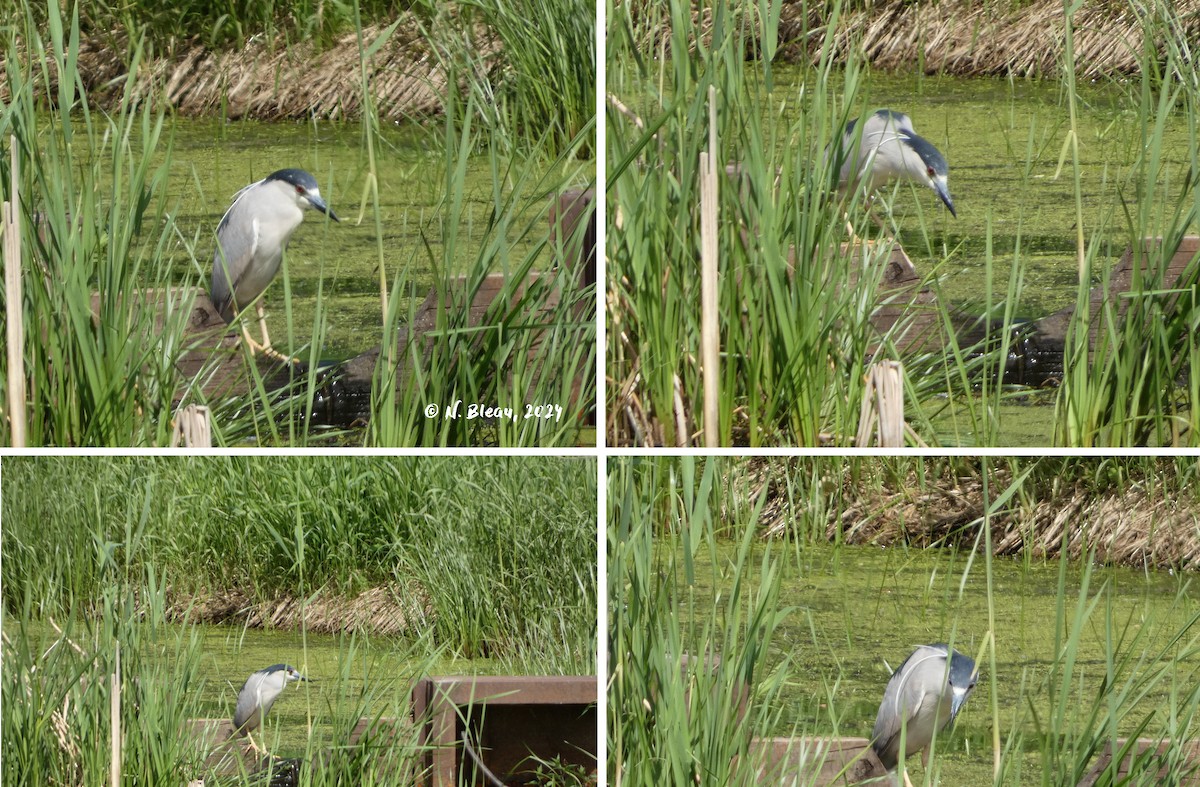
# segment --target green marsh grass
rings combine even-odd
[[[412,681],[427,674],[591,674],[595,668],[596,620],[595,464],[588,459],[422,458],[6,458],[3,470],[3,669],[3,784],[104,783],[109,769],[109,679],[120,643],[125,780],[184,784],[200,775],[202,755],[186,720],[228,717],[241,682],[251,670],[286,659],[318,682],[288,689],[258,737],[273,751],[315,764],[302,784],[417,784],[421,746],[415,728],[401,726],[395,739],[353,750],[344,746],[358,718],[408,718]],[[420,612],[400,634],[380,634],[367,625],[339,635],[311,635],[308,622],[291,631],[264,632],[237,625],[208,625],[204,599],[229,595],[240,608],[291,602],[305,622],[331,594],[348,597],[382,586],[407,595]]]
[[[867,321],[879,297],[877,260],[837,261],[836,248],[846,235],[840,213],[848,207],[859,235],[878,233],[862,216],[862,195],[852,195],[847,206],[831,206],[821,152],[848,119],[872,111],[887,91],[852,47],[836,66],[826,57],[812,66],[783,67],[755,57],[759,40],[769,49],[779,4],[765,3],[751,13],[729,3],[704,4],[699,29],[687,4],[671,3],[644,10],[630,4],[609,4],[609,88],[646,121],[644,131],[611,106],[608,113],[609,213],[615,224],[609,235],[609,440],[619,444],[690,444],[702,433],[699,373],[699,300],[696,159],[706,143],[704,101],[709,83],[718,87],[719,160],[740,165],[740,177],[721,180],[721,431],[722,444],[848,444],[856,428],[866,366],[878,358],[898,358],[906,364],[906,416],[918,439],[929,444],[1191,445],[1195,439],[1194,363],[1197,310],[1192,306],[1196,262],[1177,292],[1141,292],[1122,327],[1113,313],[1091,315],[1072,334],[1058,407],[1025,408],[1051,397],[997,381],[1019,339],[1016,330],[1047,297],[1040,286],[1058,274],[1037,269],[1038,257],[1061,240],[1038,223],[1043,204],[986,193],[987,181],[1040,200],[1062,199],[1067,193],[1044,171],[1048,146],[1057,151],[1073,125],[1066,119],[1075,88],[1063,81],[1061,95],[1039,99],[1061,123],[1004,128],[1005,150],[983,143],[948,148],[953,182],[975,197],[957,223],[924,210],[928,195],[904,185],[883,196],[918,208],[903,221],[901,236],[926,286],[938,296],[932,320],[952,337],[945,351],[915,351],[894,340],[904,325],[881,337]],[[1188,42],[1169,6],[1155,7],[1146,22],[1146,40],[1164,41],[1162,49],[1143,52],[1143,77],[1110,83],[1118,117],[1091,142],[1085,183],[1082,242],[1073,234],[1060,242],[1083,249],[1092,266],[1075,279],[1076,303],[1109,280],[1108,260],[1150,236],[1168,239],[1155,265],[1168,258],[1174,239],[1197,228],[1195,127]],[[947,79],[951,102],[974,114],[996,94],[995,84],[980,85],[978,100],[964,99],[976,86]],[[1102,157],[1112,135],[1127,135],[1130,162],[1110,171]],[[965,152],[975,157],[1000,154],[1013,175],[980,175]],[[1098,325],[1101,338],[1086,375],[1079,341]],[[898,92],[936,103],[941,77]],[[990,340],[976,345],[960,330],[984,325]],[[796,277],[783,273],[790,249],[796,249]],[[1046,423],[1037,436],[1026,435],[1033,414]],[[832,7],[827,27],[811,33],[828,36],[841,7]],[[942,133],[919,126],[937,144],[944,145]],[[995,211],[979,200],[995,198]]]
[[[44,39],[27,13],[24,20],[24,54],[18,51],[15,36],[6,45],[7,76],[12,97],[0,117],[0,134],[7,143],[14,136],[21,164],[22,234],[25,304],[5,304],[5,308],[24,310],[30,444],[164,444],[169,436],[168,414],[178,381],[172,362],[181,350],[183,327],[191,304],[183,303],[156,327],[151,312],[139,308],[130,295],[141,286],[161,290],[174,285],[160,251],[172,242],[176,229],[159,195],[167,164],[151,166],[151,152],[159,145],[170,146],[163,136],[164,114],[132,100],[128,81],[120,112],[101,113],[90,110],[75,65],[80,41],[78,14],[67,20],[51,13]],[[56,112],[40,114],[35,92],[40,86],[54,101]],[[99,321],[93,319],[91,293],[99,288]],[[10,168],[7,154],[0,165],[7,194]],[[7,418],[0,427],[9,443]]]
[[[448,101],[445,118],[447,161],[444,223],[435,244],[428,242],[428,264],[433,268],[438,300],[435,330],[421,338],[403,330],[414,318],[414,306],[392,298],[385,322],[385,346],[397,345],[397,352],[377,368],[369,441],[378,445],[476,444],[525,445],[571,445],[584,440],[581,430],[594,406],[596,357],[594,287],[582,285],[578,267],[565,264],[546,271],[547,258],[576,259],[583,249],[585,221],[567,238],[561,226],[550,228],[548,199],[562,190],[557,175],[542,176],[503,155],[491,135],[481,136],[474,122],[473,97],[463,107]],[[493,168],[493,206],[482,241],[460,286],[452,288],[454,261],[464,242],[465,166],[476,145],[484,145]],[[486,284],[489,273],[504,273],[506,280],[481,320],[473,325],[469,306]],[[511,417],[468,419],[466,409],[475,403],[510,409]],[[578,172],[569,153],[555,160],[550,172]],[[529,406],[562,406],[551,416],[538,418]],[[403,271],[390,287],[394,293],[403,287]],[[454,404],[462,403],[457,417],[449,417]],[[425,414],[431,405],[438,408],[435,418]],[[594,133],[589,125],[580,137]]]
[[[1122,190],[1122,211],[1134,257],[1133,289],[1129,297],[1107,299],[1098,312],[1089,311],[1087,288],[1081,284],[1064,359],[1064,380],[1057,400],[1058,422],[1056,440],[1065,445],[1092,447],[1133,445],[1200,446],[1200,431],[1195,393],[1200,387],[1196,336],[1200,334],[1200,304],[1197,300],[1197,286],[1200,281],[1200,255],[1193,259],[1176,287],[1148,288],[1143,282],[1160,282],[1184,235],[1193,233],[1200,215],[1200,140],[1195,129],[1200,118],[1200,85],[1190,64],[1193,56],[1179,27],[1182,23],[1172,5],[1154,3],[1145,15],[1146,41],[1163,40],[1164,53],[1144,45],[1141,79],[1128,89],[1142,122],[1137,163]],[[1164,161],[1164,126],[1170,116],[1187,116],[1189,172],[1184,172],[1181,183]],[[1098,244],[1084,239],[1084,197],[1079,186],[1078,142],[1070,147],[1074,175],[1081,283],[1092,281]],[[1071,120],[1069,140],[1076,140],[1076,94],[1071,44],[1072,24],[1067,14],[1064,56],[1064,87]],[[1144,250],[1141,238],[1162,239],[1156,248]],[[1089,352],[1089,330],[1098,336]],[[1107,289],[1110,271],[1100,271]]]
[[[16,134],[21,161],[25,302],[31,445],[165,445],[170,440],[173,412],[184,403],[208,404],[214,414],[214,443],[220,446],[355,443],[374,445],[422,444],[573,445],[593,441],[589,420],[595,393],[594,292],[554,269],[558,261],[577,254],[583,240],[549,227],[547,204],[565,189],[595,184],[594,166],[576,154],[594,147],[594,122],[579,118],[579,100],[558,104],[564,119],[541,122],[538,135],[505,123],[461,122],[465,110],[478,122],[478,101],[489,81],[512,72],[504,54],[497,56],[492,71],[464,76],[468,100],[449,95],[446,117],[425,127],[432,141],[444,144],[443,198],[432,212],[404,225],[423,242],[400,259],[390,259],[380,208],[377,160],[387,153],[365,71],[360,74],[366,167],[361,215],[374,227],[380,300],[367,327],[385,346],[374,380],[369,428],[352,431],[312,429],[310,419],[326,378],[318,373],[334,305],[328,297],[340,268],[321,256],[312,312],[292,308],[293,280],[287,260],[272,291],[283,299],[274,337],[308,365],[277,390],[246,355],[244,373],[249,392],[235,395],[203,389],[216,370],[215,361],[189,379],[175,367],[190,343],[183,334],[192,299],[177,300],[161,325],[131,295],[149,289],[207,287],[211,236],[200,230],[189,237],[176,221],[164,187],[174,160],[169,118],[159,102],[135,99],[131,80],[116,111],[100,112],[90,102],[76,64],[83,34],[78,16],[65,20],[54,5],[46,16],[25,4],[8,40],[5,60],[13,99],[0,115],[0,137]],[[459,400],[516,409],[515,421],[461,421],[424,417],[424,407]],[[433,281],[441,309],[429,345],[401,340],[420,297],[419,286]],[[481,325],[469,325],[463,306],[489,273],[505,273],[510,280]],[[469,157],[474,168],[484,158],[492,179],[481,211],[466,174]],[[578,81],[595,62],[577,56],[559,63],[558,72]],[[359,38],[368,53],[385,45],[395,26],[366,41],[361,17],[355,17]],[[524,418],[526,405],[561,405],[553,420]],[[515,103],[539,88],[525,78],[505,91]],[[148,38],[131,38],[135,61],[153,50]],[[90,296],[99,291],[103,318],[93,322]],[[546,273],[536,286],[522,287],[526,273]],[[575,6],[564,2],[555,11],[565,23]],[[0,440],[11,441],[8,422],[0,422]],[[333,171],[316,173],[321,182],[332,182]],[[7,156],[0,167],[7,188]],[[465,288],[452,286],[465,273]]]
[[[1105,746],[1119,738],[1138,736],[1177,744],[1200,737],[1200,619],[1192,578],[1155,571],[1112,570],[1062,557],[989,558],[986,518],[961,525],[956,543],[928,549],[894,543],[885,550],[841,544],[826,523],[863,499],[835,497],[830,478],[845,472],[868,486],[926,465],[917,494],[937,494],[938,476],[967,470],[964,458],[929,459],[839,458],[802,460],[813,470],[793,475],[799,510],[810,511],[780,538],[763,539],[757,523],[764,510],[778,504],[756,488],[743,460],[618,458],[610,462],[608,528],[610,614],[609,783],[628,785],[675,783],[759,784],[748,756],[751,738],[812,735],[868,736],[886,679],[881,660],[897,665],[915,643],[948,640],[980,666],[980,683],[955,727],[940,734],[930,769],[907,763],[917,784],[1075,785]],[[1111,492],[1115,483],[1155,469],[1138,460],[1073,459],[1019,464],[1006,484],[989,490],[988,516],[1018,510],[1057,484],[1078,482]],[[1160,760],[1140,758],[1124,779],[1108,772],[1101,784],[1177,784],[1188,771],[1176,744]],[[724,657],[715,669],[698,666],[714,654]],[[737,708],[743,683],[750,699],[744,710]],[[1196,471],[1183,464],[1179,484]]]
[[[590,671],[594,665],[595,553],[595,469],[592,460],[523,458],[252,458],[214,457],[179,460],[142,458],[8,458],[4,464],[3,601],[10,614],[18,614],[26,603],[36,618],[64,614],[75,606],[88,606],[112,581],[139,582],[149,569],[168,573],[173,592],[183,598],[206,594],[245,596],[249,604],[324,594],[350,598],[370,588],[394,584],[418,598],[438,641],[462,653],[520,665],[532,662],[574,672]]]
[[[490,0],[472,0],[456,4],[419,0],[413,7],[425,20],[426,35],[447,73],[462,76],[481,122],[497,139],[521,147],[536,139],[553,156],[568,152],[591,158],[595,151],[595,100],[596,66],[594,5],[582,0],[542,0],[513,4]],[[503,67],[497,70],[493,57],[478,42],[478,25],[492,32],[505,55]]]

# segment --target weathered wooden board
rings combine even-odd
[[[754,760],[764,762],[757,775],[757,782],[783,785],[813,785],[817,787],[847,787],[888,776],[886,771],[866,738],[838,738],[804,737],[789,738],[755,739],[751,744]]]
[[[471,726],[487,767],[506,783],[523,780],[521,774],[529,768],[531,755],[546,760],[559,759],[595,772],[598,766],[596,753],[598,684],[596,676],[452,676],[424,678],[414,687],[412,697],[414,718],[422,727],[420,743],[424,748],[430,787],[457,787],[464,783],[462,741],[466,724]]]
[[[1168,767],[1164,764],[1157,773],[1163,784],[1170,784],[1174,787],[1200,787],[1200,740],[1189,741],[1179,744],[1148,739],[1139,739],[1131,752],[1119,765],[1117,770],[1118,778],[1130,776],[1132,758],[1149,756],[1164,759],[1176,745],[1182,749],[1174,753],[1186,763],[1191,772],[1183,777],[1182,781],[1166,779],[1170,775]],[[1110,742],[1103,750],[1092,767],[1079,783],[1077,787],[1094,787],[1112,763],[1114,750]],[[1117,739],[1118,750],[1125,746],[1128,739]]]

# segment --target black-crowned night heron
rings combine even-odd
[[[947,186],[948,167],[945,158],[931,143],[915,133],[910,117],[904,114],[883,109],[867,116],[859,134],[857,118],[847,124],[840,143],[831,144],[826,156],[834,155],[831,165],[838,174],[838,188],[840,192],[853,191],[865,182],[864,192],[869,197],[893,181],[903,180],[926,186],[933,190],[956,218],[956,211]]]
[[[904,731],[904,751],[906,758],[922,751],[924,764],[928,765],[928,748],[936,732],[941,731],[954,719],[976,684],[975,661],[942,644],[919,646],[891,676],[876,718],[871,743],[883,765],[892,772],[899,764],[902,727]]]
[[[261,726],[266,715],[289,682],[309,680],[290,665],[276,664],[251,674],[239,692],[237,705],[233,719],[234,735],[246,735],[254,751],[263,752],[255,743],[250,733]]]
[[[302,221],[306,210],[314,209],[326,214],[334,221],[340,221],[320,195],[317,182],[311,174],[298,168],[277,171],[239,191],[218,226],[212,278],[211,299],[218,312],[227,323],[231,323],[239,312],[255,301],[263,340],[261,346],[252,340],[247,329],[243,326],[243,335],[252,351],[261,350],[272,355],[263,306],[259,297],[276,275],[289,239]]]

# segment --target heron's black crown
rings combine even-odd
[[[936,175],[944,176],[948,175],[948,166],[944,157],[937,148],[925,139],[914,133],[900,129],[899,134],[900,139],[916,152],[927,166],[931,168]]]
[[[307,191],[318,191],[318,186],[317,182],[311,174],[304,170],[291,168],[279,170],[267,176],[263,182],[280,181],[305,189]]]
[[[957,687],[967,688],[974,685],[976,681],[974,660],[956,651],[951,651],[946,644],[937,644],[930,646],[949,653],[950,664],[948,677],[950,685]]]

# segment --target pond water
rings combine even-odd
[[[318,741],[339,740],[361,715],[403,715],[409,713],[411,690],[418,679],[432,675],[486,675],[555,672],[532,665],[522,668],[504,660],[458,657],[426,641],[386,636],[339,636],[276,630],[247,629],[234,625],[163,625],[159,634],[163,658],[173,661],[177,637],[185,643],[192,632],[197,635],[199,657],[198,682],[185,687],[199,703],[201,718],[232,719],[240,688],[251,673],[279,663],[291,664],[310,680],[290,683],[269,712],[263,734],[254,733],[255,740],[277,756],[303,756],[310,732]],[[6,619],[5,627],[11,637],[23,632],[38,642],[55,640],[57,636],[50,626],[35,622],[21,627]],[[180,688],[163,686],[165,692]]]
[[[869,738],[887,679],[916,645],[953,640],[956,650],[975,658],[989,626],[983,557],[954,549],[909,550],[903,547],[774,545],[785,566],[779,604],[791,610],[771,645],[771,664],[789,663],[790,680],[781,696],[784,705],[776,735],[830,735],[836,735]],[[974,787],[992,782],[991,691],[996,685],[1002,744],[1029,702],[1046,718],[1049,700],[1041,687],[1055,658],[1055,623],[1059,605],[1059,563],[997,558],[993,565],[996,666],[994,685],[985,656],[977,687],[937,755],[939,782],[944,787]],[[1105,616],[1110,609],[1117,632],[1128,638],[1138,631],[1146,638],[1136,650],[1180,652],[1169,642],[1197,611],[1196,596],[1187,578],[1160,571],[1096,568],[1090,578],[1089,597],[1107,583],[1105,599],[1083,628],[1076,669],[1080,700],[1088,703],[1104,674]],[[703,622],[715,588],[729,590],[724,578],[736,559],[736,548],[722,544],[715,569],[705,555],[696,571],[697,616]],[[1036,731],[1026,725],[1022,775],[1011,784],[1041,784]],[[1130,728],[1167,697],[1168,686],[1159,686],[1123,717]],[[1069,621],[1081,588],[1082,566],[1069,565],[1063,604]],[[758,546],[751,564],[758,565],[764,547]],[[681,602],[680,619],[688,620],[687,602]]]
[[[1054,313],[1076,302],[1078,275],[1075,186],[1070,159],[1058,170],[1070,124],[1065,91],[1060,81],[888,74],[865,68],[850,116],[886,108],[910,114],[916,131],[935,145],[948,161],[950,190],[958,215],[954,218],[931,190],[903,183],[884,197],[899,228],[898,238],[921,275],[937,274],[940,300],[951,309],[977,316],[1003,302],[1014,265],[1022,278],[1019,301],[1012,305],[1017,320],[1034,320]],[[1084,243],[1096,246],[1096,266],[1115,264],[1141,231],[1131,228],[1129,217],[1145,199],[1153,206],[1148,236],[1162,235],[1162,221],[1179,206],[1195,143],[1186,112],[1167,113],[1162,134],[1162,176],[1149,191],[1140,161],[1154,119],[1142,117],[1139,81],[1113,81],[1078,84],[1077,122]],[[775,162],[812,153],[795,149],[790,131],[801,119],[802,104],[815,88],[814,72],[805,65],[772,65],[772,85],[763,102],[764,139],[774,140]],[[1003,445],[1053,445],[1053,396],[1036,393],[1023,403],[997,409]],[[660,89],[657,79],[671,71],[654,62],[650,78],[640,78],[631,66],[609,65],[609,87],[633,106],[644,106]],[[937,438],[944,445],[975,445],[982,442],[948,412],[934,421]],[[747,78],[761,77],[761,68],[747,61]],[[841,76],[833,75],[830,89],[841,90]],[[1101,271],[1094,269],[1089,287],[1101,282]],[[830,98],[840,108],[846,99],[836,94]]]
[[[328,335],[320,354],[338,361],[378,345],[381,334],[380,281],[380,240],[385,275],[390,289],[398,273],[404,273],[404,289],[397,295],[421,301],[429,291],[443,256],[442,226],[449,162],[443,125],[436,122],[427,128],[414,124],[385,126],[376,144],[375,161],[379,195],[378,229],[370,200],[364,203],[369,163],[363,128],[359,123],[224,121],[175,117],[171,122],[171,166],[167,202],[184,238],[171,253],[180,284],[191,283],[208,289],[217,224],[238,190],[278,169],[296,167],[313,173],[326,200],[342,222],[330,223],[312,211],[292,238],[287,259],[298,347],[310,340],[319,289],[325,304]],[[557,170],[541,160],[498,161],[498,171],[486,151],[476,151],[468,160],[465,177],[464,211],[467,219],[453,254],[454,273],[464,272],[479,253],[495,203],[494,193],[510,194],[514,175],[504,167],[528,168],[546,181],[537,188],[525,184],[518,205],[518,217],[540,229],[547,225],[540,215],[548,203],[547,190],[556,185],[578,186],[595,166],[587,161]],[[264,296],[274,343],[286,345],[283,272]],[[509,237],[512,265],[532,247],[532,238]]]

